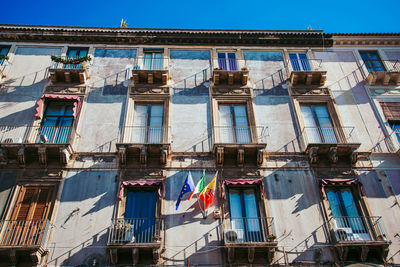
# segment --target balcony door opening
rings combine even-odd
[[[163,122],[164,104],[136,104],[134,110],[134,116],[132,130],[132,139],[133,143],[162,143],[163,137]]]
[[[350,188],[328,188],[327,191],[327,196],[332,214],[334,222],[334,226],[335,236],[338,241],[367,241],[372,240],[370,236],[367,229],[367,218],[362,215],[358,206],[354,199],[353,194]]]
[[[238,239],[234,242],[263,242],[264,240],[259,213],[258,203],[256,195],[256,190],[253,188],[239,188],[235,189],[231,188],[229,191],[230,222],[231,229],[235,231]]]
[[[67,59],[78,59],[84,57],[86,57],[88,53],[88,48],[78,48],[72,47],[74,48],[69,47],[66,56]],[[64,64],[64,68],[67,69],[82,69],[82,65],[80,63],[78,64]]]
[[[218,53],[218,62],[219,68],[223,69],[221,70],[232,71],[236,71],[237,69],[237,64],[236,57],[235,53],[228,53],[222,52],[224,53],[219,52],[221,53]]]
[[[304,53],[291,53],[290,52],[289,57],[292,67],[293,71],[311,71],[311,67],[310,66],[309,61],[306,54]]]
[[[74,102],[70,101],[68,102],[54,101],[50,101],[47,105],[41,127],[39,133],[38,142],[41,143],[45,142],[48,143],[67,143],[69,138],[70,132],[73,124],[74,118],[73,114]]]
[[[329,143],[334,144],[338,143],[337,138],[327,107],[324,105],[301,105],[301,112],[303,116],[306,136],[309,143]]]
[[[360,51],[361,58],[362,58],[369,72],[377,72],[386,71],[385,67],[384,67],[383,63],[380,58],[377,51]]]
[[[162,70],[163,68],[163,52],[155,51],[144,51],[143,56],[143,69],[146,70]]]
[[[219,114],[219,119],[220,125],[218,130],[219,134],[219,140],[221,143],[242,144],[251,143],[251,139],[250,128],[248,122],[248,117],[247,112],[246,105],[232,104],[218,104]]]

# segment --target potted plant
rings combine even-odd
[[[134,242],[134,237],[133,233],[132,228],[133,225],[127,222],[123,221],[118,221],[116,225],[115,226],[115,237],[116,241],[121,242],[121,241]]]
[[[267,236],[267,240],[268,242],[272,242],[277,238],[276,235],[272,234],[268,234]]]
[[[153,242],[156,243],[160,243],[162,239],[161,235],[159,234],[155,234],[153,237]]]

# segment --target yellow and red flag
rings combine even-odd
[[[202,200],[204,210],[208,208],[213,201],[213,199],[215,192],[217,180],[217,175],[218,171],[217,171],[214,176],[213,180],[202,190],[198,198]]]

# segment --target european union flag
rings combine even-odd
[[[192,192],[195,188],[193,180],[190,172],[189,172],[185,180],[184,184],[180,193],[178,199],[176,203],[176,210],[177,210],[182,199],[184,194],[189,193],[187,192]]]

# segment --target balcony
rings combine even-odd
[[[320,158],[325,158],[327,157],[330,162],[335,164],[341,159],[350,159],[352,164],[356,163],[358,159],[358,153],[355,151],[359,148],[361,144],[358,140],[354,127],[305,127],[302,132],[303,140],[305,144],[305,151],[308,156],[310,163],[314,164],[318,162]]]
[[[225,219],[222,225],[224,245],[227,251],[228,262],[232,263],[243,255],[247,255],[247,259],[249,263],[253,263],[255,259],[259,263],[271,263],[274,257],[275,251],[277,248],[277,243],[274,228],[274,219],[270,217],[260,217],[256,218],[240,217],[234,217],[236,218]]]
[[[328,222],[328,227],[334,246],[334,248],[340,260],[345,261],[351,260],[364,262],[372,258],[384,262],[388,254],[390,242],[387,238],[388,236],[382,217],[378,216],[367,217],[359,216],[345,216],[341,217],[332,217]]]
[[[132,264],[145,263],[151,263],[145,261],[149,259],[149,254],[152,254],[152,263],[156,264],[158,262],[163,239],[163,232],[164,220],[160,218],[136,218],[134,219],[115,219],[113,220],[109,229],[108,243],[108,247],[112,264],[116,264],[120,261],[123,261],[124,255],[126,258],[127,251],[132,257]]]
[[[146,84],[151,85],[167,85],[169,78],[169,58],[155,58],[151,59],[143,57],[139,57],[136,59],[136,63],[132,71],[132,80],[134,85],[142,85]]]
[[[400,86],[400,64],[399,60],[369,60],[364,62],[364,65],[361,67],[364,78],[367,83],[372,86],[378,85],[389,86],[387,85]]]
[[[85,84],[87,79],[89,78],[88,73],[88,63],[91,59],[89,56],[80,58],[73,59],[64,57],[58,57],[52,56],[52,64],[49,70],[51,80],[53,84],[57,83],[66,84]]]
[[[213,133],[213,152],[216,158],[217,164],[221,166],[226,165],[232,165],[236,163],[237,166],[244,166],[244,164],[249,164],[251,165],[255,163],[259,166],[263,164],[264,157],[264,153],[266,146],[266,138],[268,135],[267,127],[259,126],[215,126]]]
[[[225,85],[238,87],[247,85],[249,77],[249,72],[248,68],[245,64],[245,60],[240,60],[233,58],[213,58],[213,66],[218,66],[213,69],[212,77],[214,85]]]
[[[1,80],[7,76],[4,74],[4,70],[7,64],[7,60],[6,62],[5,59],[0,59],[0,82],[3,81]]]
[[[304,85],[307,86],[324,86],[325,84],[327,71],[322,68],[322,60],[318,59],[292,59],[288,61],[287,66],[288,73],[291,85],[294,86]]]
[[[120,141],[116,144],[121,164],[126,164],[129,159],[138,162],[143,165],[150,163],[153,163],[158,160],[161,165],[166,165],[170,149],[170,144],[168,141],[168,133],[169,128],[164,126],[159,127],[145,126],[122,126],[118,139]]]
[[[16,265],[19,258],[23,258],[30,257],[33,266],[42,264],[43,259],[48,252],[46,245],[52,227],[48,220],[6,220],[1,223],[0,253],[4,256],[8,257],[10,265]]]
[[[22,166],[26,163],[27,159],[32,161],[37,160],[43,165],[47,164],[48,159],[52,159],[56,158],[60,160],[61,164],[66,165],[73,151],[71,144],[74,136],[75,136],[75,128],[71,126],[30,126],[24,125],[14,126],[2,125],[0,128],[0,164],[4,165],[15,162]]]

